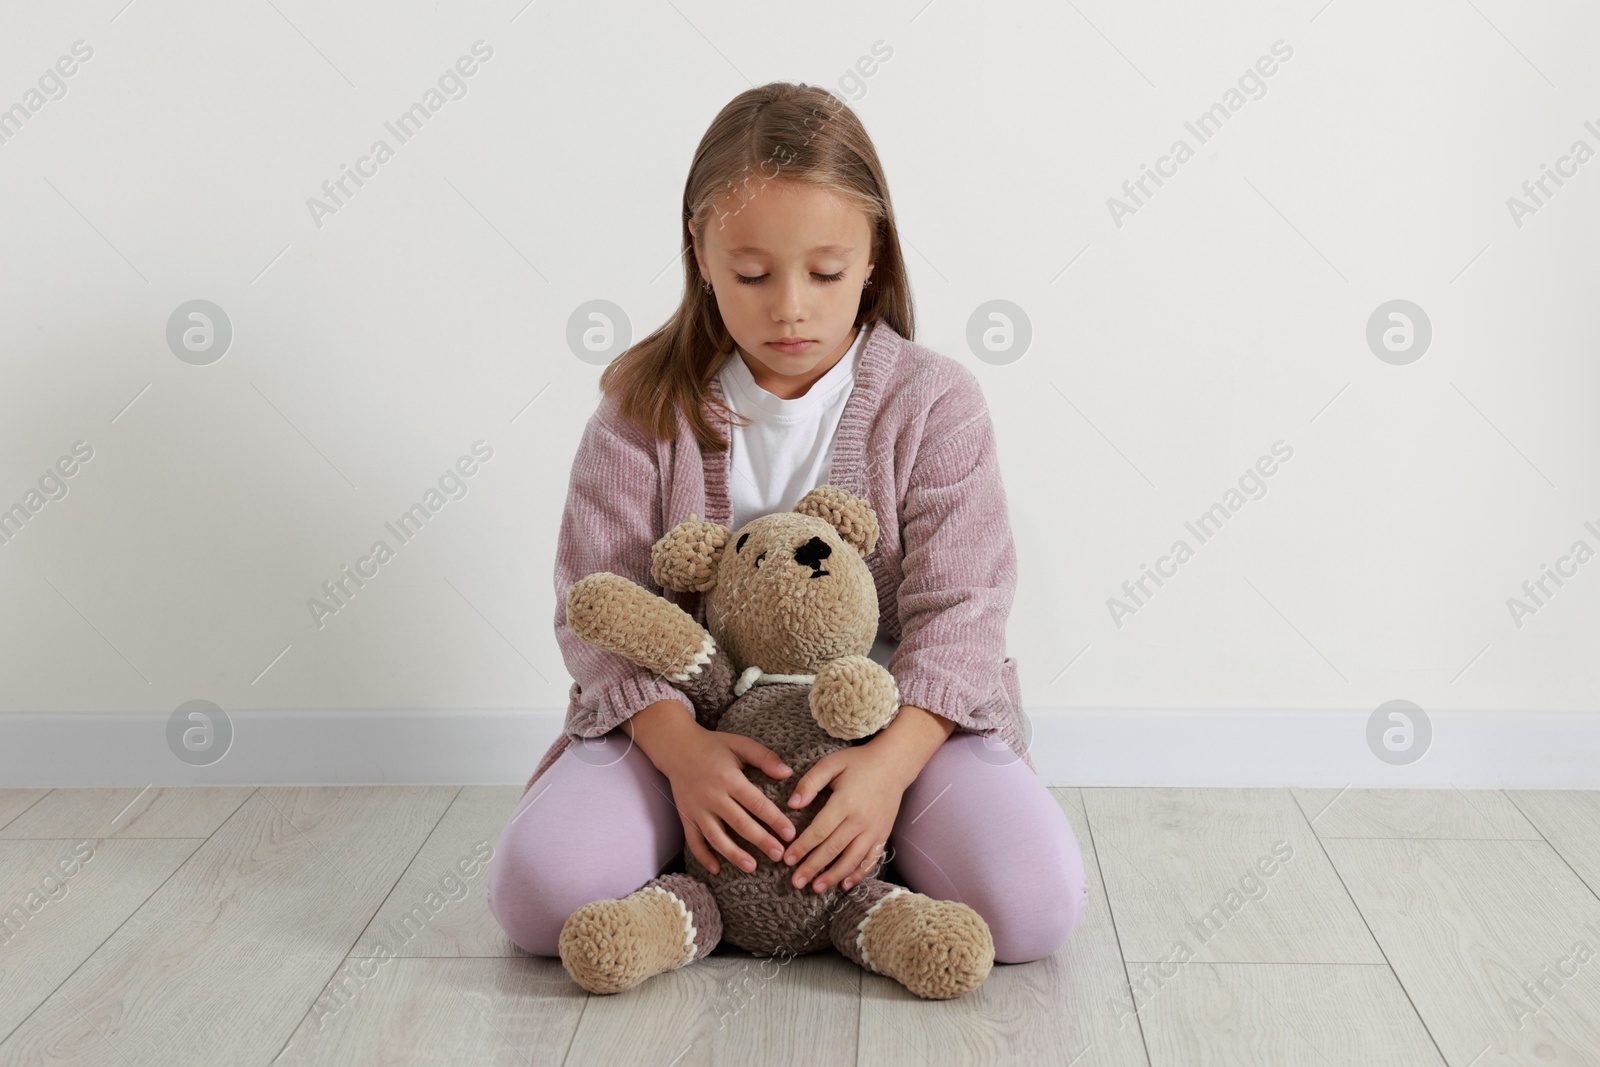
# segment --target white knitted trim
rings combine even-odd
[[[895,886],[869,908],[857,927],[856,945],[864,965],[871,971],[875,973],[883,973],[870,961],[864,942],[864,936],[865,928],[875,912],[887,902],[900,895],[910,892],[905,886]]]
[[[734,687],[735,696],[741,696],[754,685],[767,684],[814,684],[817,674],[776,674],[764,672],[758,665],[752,665],[744,670]]]
[[[696,948],[695,938],[696,934],[696,928],[693,922],[692,915],[683,901],[670,891],[660,886],[650,886],[649,889],[659,892],[669,897],[676,906],[683,920],[685,927],[685,940],[686,956],[679,966],[694,959]]]
[[[715,642],[712,634],[707,631],[699,652],[697,652],[693,661],[687,665],[682,672],[664,676],[670,681],[681,682],[688,680],[691,676],[698,675],[702,669],[711,659],[715,650]]]

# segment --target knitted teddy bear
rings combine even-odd
[[[832,792],[825,786],[802,811],[786,807],[794,785],[818,760],[882,729],[899,712],[899,690],[892,675],[869,657],[879,618],[876,585],[864,558],[875,549],[879,522],[869,502],[841,488],[825,485],[809,491],[792,511],[763,515],[736,531],[689,516],[652,546],[652,576],[664,589],[705,594],[705,628],[678,605],[608,571],[588,575],[570,587],[567,622],[583,642],[621,654],[668,679],[690,697],[703,726],[751,737],[777,753],[794,773],[779,781],[748,765],[744,773],[794,823],[797,839]],[[751,848],[758,867],[750,874],[725,860],[713,875],[686,849],[683,872],[659,875],[625,898],[587,903],[567,918],[558,942],[563,966],[578,984],[593,993],[614,993],[708,955],[721,939],[760,956],[801,955],[832,946],[866,970],[893,978],[922,998],[944,999],[963,995],[988,977],[995,950],[984,918],[964,903],[938,900],[871,876],[845,891],[833,885],[822,893],[792,885],[793,869]]]

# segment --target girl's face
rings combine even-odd
[[[803,182],[783,180],[764,183],[745,199],[728,197],[701,233],[691,221],[701,275],[711,282],[722,318],[760,386],[776,396],[798,397],[839,360],[854,340],[854,325],[864,283],[871,271],[871,227],[866,215],[831,191]],[[781,344],[799,337],[803,344]]]

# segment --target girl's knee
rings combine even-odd
[[[620,898],[639,888],[652,874],[645,871],[651,860],[606,851],[596,844],[586,850],[583,842],[575,841],[570,828],[544,830],[545,824],[518,826],[515,820],[503,831],[487,875],[487,902],[489,910],[514,945],[534,955],[557,957],[560,934],[568,917],[581,906],[596,900]]]
[[[581,906],[596,900],[617,898],[638,887],[622,890],[611,884],[583,877],[572,869],[536,861],[504,864],[493,869],[488,880],[487,901],[489,910],[511,941],[526,952],[541,956],[557,957],[560,933],[568,917]]]
[[[1079,924],[1085,905],[1081,890],[1073,890],[1069,895],[1033,904],[1021,913],[1001,913],[998,920],[989,923],[995,951],[995,961],[1002,963],[1027,963],[1050,956],[1066,945]]]
[[[1003,892],[1004,898],[990,901],[987,910],[976,903],[972,904],[989,922],[997,963],[1024,963],[1048,957],[1064,947],[1079,927],[1087,909],[1089,889],[1081,858],[1072,847],[1068,847],[1054,857],[1039,857],[1041,863],[1029,865],[1029,876],[1006,879],[1005,884],[995,887],[997,897]]]
[[[513,943],[529,953],[547,956],[556,955],[560,928],[571,909],[561,912],[570,882],[562,865],[550,861],[556,850],[544,823],[523,816],[520,808],[503,829],[488,871],[487,902],[489,910]]]
[[[527,835],[511,833],[509,827],[502,835],[488,873],[487,908],[512,942],[526,952],[546,956],[556,955],[560,927],[567,915],[557,915],[558,880],[544,864],[540,863]]]

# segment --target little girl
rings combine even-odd
[[[750,845],[793,867],[795,886],[850,888],[888,857],[880,877],[929,896],[968,904],[989,923],[996,962],[1026,962],[1052,954],[1068,940],[1085,910],[1088,891],[1081,855],[1068,819],[1036,773],[1026,749],[1015,660],[1005,655],[1005,626],[1016,584],[1016,561],[990,417],[976,377],[958,362],[913,342],[912,302],[887,185],[875,148],[852,109],[820,87],[775,82],[735,96],[710,125],[694,156],[684,196],[685,297],[670,321],[609,365],[601,376],[602,399],[577,447],[557,549],[555,628],[572,684],[563,735],[544,756],[500,838],[489,874],[489,908],[513,942],[534,955],[555,956],[566,917],[589,901],[627,897],[663,872],[686,848],[712,873],[723,859],[753,871]],[[795,784],[792,811],[831,791],[804,834],[744,776],[747,765],[778,779],[793,773],[774,753],[750,738],[705,729],[682,691],[624,657],[583,644],[566,624],[567,591],[585,574],[612,571],[672,600],[705,624],[701,594],[664,593],[651,577],[651,545],[692,514],[735,530],[757,516],[787,510],[820,483],[839,486],[871,501],[881,521],[878,545],[866,559],[880,594],[879,638],[871,655],[895,676],[904,706],[880,734],[822,759]]]

